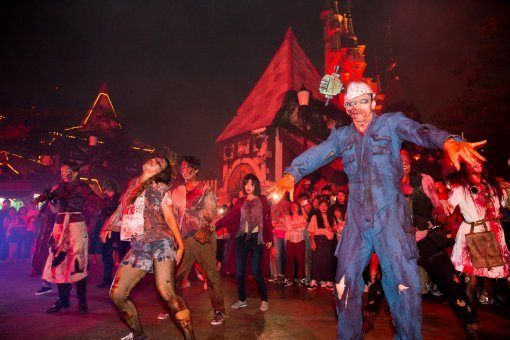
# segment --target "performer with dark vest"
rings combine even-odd
[[[71,284],[76,282],[80,315],[88,312],[86,296],[88,241],[87,229],[83,212],[86,201],[100,198],[86,184],[78,179],[79,166],[74,162],[65,162],[61,168],[61,183],[42,193],[38,201],[50,200],[56,203],[49,206],[56,210],[57,215],[50,240],[50,254],[47,258],[42,277],[44,280],[58,284],[58,299],[53,306],[47,309],[45,313],[55,313],[70,308],[70,293],[72,288]]]

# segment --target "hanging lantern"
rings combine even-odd
[[[93,147],[97,146],[98,138],[98,136],[92,135],[90,135],[89,138],[89,146]]]
[[[311,92],[305,88],[304,83],[301,88],[297,93],[298,100],[299,106],[304,107],[302,106],[307,106],[309,105],[310,95]]]

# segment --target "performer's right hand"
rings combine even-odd
[[[107,230],[102,229],[100,233],[100,239],[103,244],[106,243],[107,238],[110,238],[113,231]]]
[[[293,176],[289,174],[285,174],[274,186],[268,189],[269,196],[276,204],[284,196],[286,192],[289,192],[291,201],[293,200],[293,194],[294,190],[295,180]]]
[[[176,264],[178,265],[181,261],[183,257],[184,251],[184,247],[180,247],[182,248],[178,248],[176,254]]]
[[[339,94],[341,92],[343,85],[341,81],[338,77],[336,77],[333,75],[325,75],[321,80],[319,89],[320,93],[326,96],[332,97]]]

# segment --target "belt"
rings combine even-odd
[[[470,224],[471,226],[471,233],[475,232],[474,231],[474,227],[477,226],[482,225],[485,227],[485,231],[487,231],[487,224],[485,223],[493,221],[498,221],[498,219],[497,218],[493,218],[491,219],[483,219],[478,221],[470,222],[464,220],[464,222]]]
[[[465,222],[471,225],[472,227],[485,224],[487,222],[496,221],[499,219],[495,218],[491,218],[493,219],[483,219],[478,221],[470,222],[464,220],[464,222]]]

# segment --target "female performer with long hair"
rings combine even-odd
[[[467,165],[465,169],[465,176],[460,179],[460,185],[453,186],[448,199],[450,214],[458,205],[464,220],[460,226],[457,234],[451,258],[456,270],[466,274],[468,280],[466,290],[467,295],[473,303],[476,296],[477,277],[482,277],[484,282],[484,288],[488,290],[489,296],[493,296],[493,285],[490,279],[499,278],[508,278],[510,271],[510,253],[505,242],[504,231],[498,218],[500,203],[496,190],[483,178],[483,165],[473,166]],[[503,261],[501,265],[487,268],[474,266],[467,245],[466,234],[488,231],[494,233],[498,249]]]
[[[131,291],[148,272],[154,272],[157,290],[168,307],[178,326],[183,333],[186,339],[194,339],[190,312],[181,296],[176,294],[175,285],[175,268],[182,258],[184,251],[184,244],[172,210],[172,201],[167,193],[172,171],[169,160],[165,158],[154,158],[144,163],[142,175],[131,180],[126,191],[121,198],[119,207],[106,223],[101,236],[104,240],[108,236],[109,230],[114,230],[113,226],[120,224],[121,239],[131,239],[131,249],[122,260],[114,279],[110,292],[110,297],[128,325],[132,332],[122,339],[147,339],[142,329],[135,304],[128,296]]]
[[[239,203],[224,217],[216,222],[216,228],[229,227],[231,235],[235,235],[236,270],[238,295],[239,300],[230,307],[233,309],[238,309],[247,306],[246,297],[246,286],[245,281],[247,256],[251,251],[251,270],[256,283],[261,300],[260,311],[268,311],[268,298],[262,270],[262,262],[264,247],[268,249],[272,246],[273,234],[271,218],[271,210],[267,198],[261,194],[261,188],[259,179],[253,174],[247,174],[244,178],[242,184],[245,197],[241,198]]]

